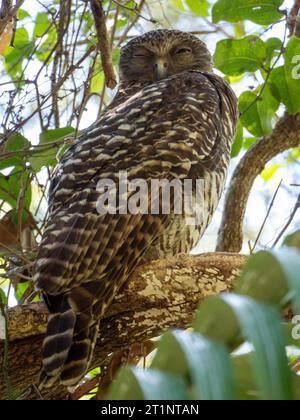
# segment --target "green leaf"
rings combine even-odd
[[[191,11],[197,15],[200,16],[205,17],[209,16],[209,11],[210,5],[209,1],[205,0],[185,0],[186,3],[190,11]]]
[[[253,146],[258,140],[258,138],[254,137],[247,137],[244,139],[244,143],[243,146],[245,150],[247,150]]]
[[[266,168],[262,171],[261,175],[262,179],[266,182],[270,181],[276,173],[282,166],[283,165],[279,164],[273,163],[275,164],[271,164]]]
[[[300,251],[300,231],[298,231],[286,237],[284,244],[290,247],[298,248]]]
[[[214,6],[212,11],[213,23],[217,23],[222,20],[234,23],[245,20],[249,20],[261,25],[268,25],[283,17],[283,13],[279,11],[279,7],[283,4],[284,0],[218,0]]]
[[[30,147],[30,143],[25,137],[18,133],[14,135],[6,142],[5,143],[5,152],[17,152],[27,148]],[[0,156],[0,170],[10,167],[18,166],[22,166],[24,159],[22,155],[17,153],[15,153],[15,155],[9,158],[3,159],[2,160]],[[2,135],[0,135],[1,139]]]
[[[236,135],[235,138],[232,148],[231,153],[231,157],[234,158],[238,156],[243,147],[243,137],[244,139],[243,132],[243,127],[241,123],[239,122]]]
[[[283,270],[280,264],[273,254],[265,251],[260,251],[249,258],[240,276],[236,282],[234,290],[237,293],[245,295],[262,302],[275,305],[287,303],[285,298],[288,293],[288,289]]]
[[[39,172],[43,166],[54,166],[58,163],[57,156],[59,151],[61,147],[61,145],[50,144],[65,137],[74,134],[75,131],[73,127],[65,127],[51,130],[41,133],[40,138],[40,142],[38,146],[37,146],[29,159],[32,168],[35,172]]]
[[[300,252],[293,248],[282,248],[278,250],[273,250],[272,253],[277,260],[280,264],[284,275],[284,278],[287,283],[289,289],[289,293],[287,299],[293,302],[295,313],[300,314],[300,275],[299,277],[300,269]]]
[[[6,305],[8,300],[7,301],[7,297],[4,291],[0,288],[0,302],[2,305]]]
[[[268,252],[262,251],[256,254],[249,259],[241,275],[236,284],[235,291],[246,295],[269,304],[274,304],[284,306],[293,301],[296,313],[300,313],[300,280],[299,276],[300,268],[300,252],[292,248],[282,248]]]
[[[0,173],[0,199],[6,202],[13,208],[17,208],[17,202],[21,192],[23,196],[23,207],[29,210],[30,205],[32,196],[32,192],[31,187],[29,181],[30,175],[28,171],[25,171],[23,167],[15,167],[13,171],[9,175],[5,176]]]
[[[182,0],[171,0],[171,3],[174,7],[183,12],[185,11],[185,8]]]
[[[5,54],[5,69],[10,76],[14,79],[20,77],[22,72],[22,68],[23,60],[31,55],[35,47],[34,43],[31,41],[29,39],[28,31],[23,27],[17,29],[14,42],[14,48],[10,47],[7,50]],[[20,82],[18,85],[21,86]]]
[[[19,9],[17,13],[17,17],[18,21],[22,20],[28,17],[30,17],[30,15],[27,11],[23,9]]]
[[[241,114],[240,120],[245,128],[253,135],[259,137],[270,134],[273,130],[273,122],[280,104],[278,100],[273,95],[268,85],[263,88],[263,85],[255,91],[247,91],[242,94],[239,99],[239,107]]]
[[[108,400],[184,400],[188,399],[187,386],[181,377],[174,375],[163,373],[153,369],[149,369],[145,370],[136,368],[127,367],[120,370],[120,371],[112,385],[107,397]]]
[[[214,56],[214,62],[216,67],[225,74],[231,76],[237,76],[247,72],[253,72],[261,68],[267,57],[267,49],[264,42],[256,36],[248,36],[242,39],[227,39],[219,41]]]
[[[15,299],[19,302],[26,291],[30,286],[29,282],[19,282],[17,285],[16,289],[15,287]]]
[[[91,81],[91,93],[95,93],[99,94],[102,90],[105,82],[104,74],[100,61],[98,61],[95,66],[94,72]]]
[[[282,48],[282,40],[278,38],[274,37],[266,40],[265,42],[267,49],[267,53],[268,61],[270,61],[275,57],[277,57]]]
[[[192,384],[195,399],[208,400],[233,400],[235,397],[235,390],[231,364],[228,350],[222,345],[216,342],[209,340],[197,333],[191,333],[178,330],[164,334],[159,341],[157,352],[151,365],[151,367],[174,374],[180,375],[186,377],[188,374],[188,379]]]
[[[48,59],[49,53],[55,45],[56,41],[57,35],[55,30],[50,30],[48,33],[47,37],[43,43],[41,44],[36,52],[36,57],[42,62],[44,62],[47,57]],[[49,60],[49,63],[53,60],[52,56]]]
[[[48,13],[44,12],[39,12],[36,17],[34,30],[33,35],[34,38],[38,38],[44,36],[47,31],[51,25],[51,20],[50,22]]]
[[[199,309],[196,320],[194,324],[196,330],[213,338],[218,339],[223,338],[228,344],[228,340],[233,341],[233,332],[238,338],[240,330],[245,340],[251,343],[254,347],[253,360],[253,365],[256,382],[259,392],[260,398],[270,400],[287,400],[292,399],[292,392],[291,377],[285,350],[286,340],[285,331],[282,326],[280,317],[277,311],[274,307],[268,305],[260,304],[250,298],[233,294],[228,294],[208,299]]]
[[[261,399],[270,400],[291,400],[293,397],[291,377],[291,373],[288,367],[288,362],[285,350],[286,338],[279,314],[275,308],[257,303],[249,298],[231,294],[223,296],[224,301],[230,306],[239,320],[242,330],[243,335],[254,347],[253,360],[254,372],[259,390]]]
[[[44,144],[55,141],[61,139],[66,136],[74,134],[75,130],[73,127],[70,126],[66,127],[49,130],[42,133],[41,132],[40,139],[40,144]]]
[[[286,107],[290,114],[295,114],[300,112],[300,97],[299,93],[300,77],[300,38],[294,37],[289,41],[284,54],[285,65],[277,68],[272,71],[270,79],[270,83],[272,84],[272,89],[273,93]]]

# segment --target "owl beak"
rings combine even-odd
[[[165,59],[161,58],[159,58],[156,60],[154,72],[155,72],[155,78],[156,80],[160,80],[166,77],[168,73],[168,64]]]

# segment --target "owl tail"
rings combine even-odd
[[[45,297],[47,305],[50,311],[47,327],[46,337],[43,343],[42,355],[43,363],[43,370],[40,379],[40,387],[48,387],[53,385],[56,381],[68,356],[69,350],[73,341],[74,330],[76,322],[76,315],[70,306],[67,297],[63,295],[57,296],[48,296]]]
[[[100,314],[95,314],[92,307],[93,296],[86,292],[83,287],[77,289],[73,296],[62,295],[58,296],[47,296],[47,303],[51,314],[48,321],[47,334],[43,344],[42,356],[43,360],[43,370],[40,377],[40,388],[53,386],[57,381],[66,386],[72,386],[77,385],[84,376],[88,368],[96,341],[99,329],[99,324]],[[75,296],[82,306],[79,308],[74,301]]]

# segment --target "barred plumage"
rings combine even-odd
[[[122,50],[120,65],[121,82],[118,94],[102,117],[93,125],[83,132],[67,152],[55,172],[50,193],[50,215],[42,240],[36,263],[35,283],[37,289],[42,291],[50,311],[47,334],[43,348],[43,366],[42,383],[49,386],[58,380],[65,385],[76,385],[84,375],[91,359],[99,327],[99,322],[104,312],[133,270],[142,261],[190,251],[204,233],[218,204],[224,185],[237,119],[237,107],[235,95],[223,79],[213,74],[210,55],[204,44],[192,35],[177,31],[160,30],[151,32],[133,40]],[[129,179],[168,179],[204,179],[204,217],[201,226],[187,226],[185,215],[167,214],[99,214],[96,205],[99,194],[96,187],[98,182],[107,178],[118,182],[119,171],[127,171]]]

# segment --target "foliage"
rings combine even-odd
[[[300,378],[293,369],[286,355],[287,345],[300,346],[300,337],[289,320],[283,322],[280,318],[280,312],[292,305],[296,314],[300,312],[300,253],[299,232],[286,240],[288,244],[296,244],[296,239],[299,248],[286,247],[272,252],[260,252],[250,258],[236,284],[233,293],[209,298],[199,307],[193,325],[193,332],[188,332],[176,330],[168,332],[160,338],[156,353],[149,369],[145,371],[139,368],[123,368],[111,388],[108,399],[169,399],[170,395],[175,399],[228,400],[239,399],[246,400],[250,399],[287,400],[300,398]],[[250,349],[245,352],[237,352],[241,345],[246,343]]]

